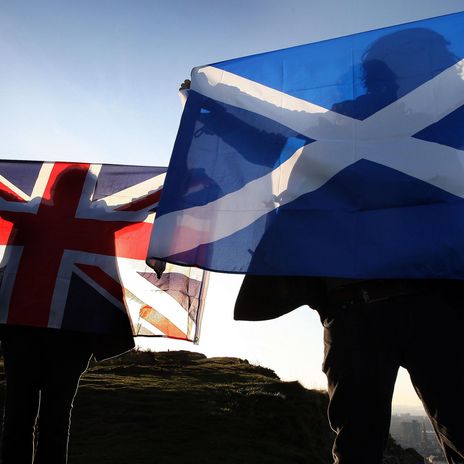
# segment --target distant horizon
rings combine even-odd
[[[423,407],[419,406],[413,406],[407,405],[395,404],[392,408],[392,415],[403,416],[409,415],[412,417],[428,417]]]

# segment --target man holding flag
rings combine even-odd
[[[162,189],[166,168],[62,162],[35,162],[0,160],[0,337],[5,364],[6,396],[4,415],[1,457],[4,464],[66,464],[71,411],[80,376],[85,370],[92,354],[98,362],[134,348],[134,336],[163,336],[192,341],[197,340],[205,288],[202,271],[168,265],[164,277],[159,279],[145,262],[155,212]]]
[[[381,463],[389,428],[393,389],[399,366],[405,366],[428,413],[449,463],[464,462],[464,436],[460,423],[464,414],[464,349],[460,340],[463,325],[464,275],[464,166],[462,129],[464,97],[464,14],[460,13],[300,47],[233,60],[193,70],[192,87],[180,127],[156,224],[150,255],[170,261],[222,271],[247,273],[236,306],[236,318],[256,320],[276,317],[305,303],[318,310],[325,327],[325,370],[328,378],[330,399],[329,418],[336,433],[334,456],[336,464]]]
[[[50,328],[46,326],[57,273],[62,261],[62,251],[56,251],[65,240],[71,241],[66,233],[70,221],[75,235],[74,246],[80,239],[77,221],[73,224],[70,220],[75,211],[84,180],[88,173],[84,166],[58,163],[50,176],[46,191],[36,214],[5,210],[2,204],[0,230],[8,236],[7,243],[11,248],[21,246],[22,252],[8,304],[4,292],[1,305],[8,308],[8,318],[0,327],[0,336],[5,368],[6,393],[3,418],[1,455],[3,464],[66,464],[72,407],[81,375],[85,372],[92,355],[98,361],[124,353],[135,347],[130,322],[125,313],[95,315],[94,321],[106,319],[106,332],[96,334],[90,329],[86,332],[70,328]],[[2,280],[10,281],[12,272],[6,266],[14,260],[6,253],[3,257]],[[17,205],[19,198],[2,184],[1,198]],[[88,303],[82,291],[78,305],[86,307]],[[109,252],[114,253],[114,237],[109,236]],[[43,270],[37,276],[39,266]],[[26,165],[22,175],[28,171]]]

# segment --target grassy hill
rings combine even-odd
[[[181,352],[150,353],[146,352],[133,352],[116,359],[92,365],[81,381],[80,390],[75,401],[70,448],[69,464],[171,464],[185,462],[196,464],[228,463],[233,464],[328,464],[332,462],[330,449],[333,435],[328,426],[326,416],[327,398],[326,393],[304,389],[298,382],[281,382],[272,370],[250,365],[247,361],[233,358],[207,358],[199,353]],[[424,462],[415,452],[403,450],[391,443],[386,462],[398,464],[414,464]]]

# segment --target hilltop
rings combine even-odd
[[[69,464],[143,464],[147,463],[170,464],[185,462],[208,464],[218,463],[303,464],[328,464],[332,462],[330,449],[333,436],[326,419],[327,397],[324,392],[304,389],[298,382],[282,382],[272,370],[251,365],[245,360],[233,358],[206,358],[203,354],[180,351],[159,353],[145,352],[132,352],[116,359],[93,365],[82,379],[78,396],[75,401]],[[391,442],[386,462],[405,464],[423,463],[423,459],[412,450],[405,451]]]

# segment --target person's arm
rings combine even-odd
[[[179,92],[179,96],[181,101],[182,107],[186,107],[185,106],[188,96],[189,90],[191,85],[191,81],[189,79],[185,79],[183,83],[180,85]]]

